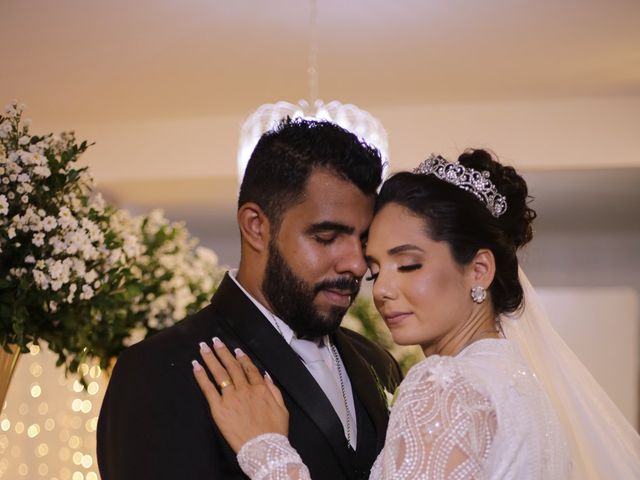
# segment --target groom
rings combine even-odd
[[[365,479],[384,442],[388,413],[381,389],[392,391],[401,379],[398,366],[388,353],[356,333],[339,327],[342,318],[354,298],[366,269],[362,249],[372,217],[376,190],[381,180],[380,154],[334,123],[288,119],[262,136],[250,158],[240,190],[237,218],[241,234],[241,260],[238,270],[227,273],[209,306],[180,323],[126,350],[117,362],[104,399],[98,426],[98,458],[102,480],[246,479],[238,466],[234,455],[211,420],[208,406],[192,375],[191,360],[199,358],[199,342],[211,343],[212,337],[219,337],[232,349],[240,347],[262,371],[267,371],[281,390],[290,414],[289,439],[309,468],[313,480]]]

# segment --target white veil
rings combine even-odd
[[[500,321],[505,336],[519,347],[524,358],[545,389],[556,410],[565,431],[573,462],[573,479],[640,479],[640,436],[631,425],[551,325],[533,287],[520,268],[519,274],[524,292],[524,309],[517,314],[501,316]]]

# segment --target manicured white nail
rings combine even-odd
[[[269,373],[266,371],[265,371],[264,375],[266,379],[268,379],[272,384],[273,382],[273,380]]]
[[[237,358],[245,356],[245,354],[240,348],[236,348],[234,351],[235,355]]]
[[[200,342],[199,344],[201,352],[211,352],[211,350],[209,346],[204,342]]]
[[[202,369],[202,367],[197,360],[193,360],[192,363],[194,372],[195,371],[203,370]]]
[[[215,348],[219,348],[224,346],[224,343],[217,337],[213,337],[212,342],[213,340],[213,345]]]

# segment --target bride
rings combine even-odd
[[[466,151],[455,164],[432,155],[413,172],[398,173],[382,185],[366,249],[375,303],[398,345],[420,344],[427,358],[412,368],[400,386],[391,412],[385,445],[371,471],[371,479],[499,479],[640,478],[640,439],[550,326],[518,264],[516,251],[531,240],[535,212],[528,207],[527,185],[513,168],[501,165],[484,150]],[[251,479],[310,479],[308,470],[287,440],[288,416],[281,394],[266,372],[264,377],[241,350],[230,353],[220,339],[214,339],[213,352],[202,352],[203,361],[220,389],[215,387],[201,364],[194,360],[194,374],[209,403],[214,421],[238,456],[239,465]]]

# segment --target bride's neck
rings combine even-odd
[[[482,305],[482,308],[475,309],[467,320],[462,322],[451,331],[427,345],[423,346],[424,353],[427,357],[434,354],[446,356],[455,356],[469,345],[480,339],[493,338],[499,338],[501,337],[493,310],[489,305]]]

